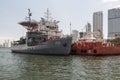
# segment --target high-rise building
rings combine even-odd
[[[100,37],[103,38],[103,12],[101,11],[97,12],[94,12],[93,15],[93,31],[94,33],[98,33],[102,36]]]
[[[120,36],[120,8],[115,8],[113,9],[109,9],[108,12],[108,38],[111,39],[116,38],[114,37]]]
[[[76,30],[72,30],[72,40],[73,38],[72,42],[74,42],[78,40],[79,36],[79,32]]]
[[[91,32],[91,24],[89,23],[87,23],[85,27],[86,27],[86,32]]]
[[[86,27],[86,31],[84,35],[84,38],[89,39],[91,38],[91,25],[92,24],[88,23],[84,26]]]

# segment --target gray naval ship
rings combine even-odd
[[[72,37],[67,35],[68,36],[66,36],[61,33],[63,32],[58,29],[59,28],[58,25],[59,21],[54,20],[50,17],[50,13],[48,9],[47,8],[47,12],[45,14],[45,18],[41,18],[41,20],[39,21],[31,20],[31,15],[32,15],[30,11],[30,9],[28,9],[28,18],[27,16],[28,20],[27,21],[23,21],[19,23],[21,25],[27,29],[26,35],[25,37],[21,37],[19,40],[15,41],[12,42],[11,47],[11,51],[15,53],[24,53],[29,54],[27,53],[38,54],[50,54],[59,55],[57,54],[61,55],[65,55],[69,54],[71,49]]]

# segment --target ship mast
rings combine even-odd
[[[30,29],[31,27],[31,18],[32,14],[29,8],[28,11],[28,17],[27,18],[29,19],[29,23],[28,30],[32,30]]]
[[[31,20],[32,12],[31,14],[29,7],[28,10],[28,17],[27,17],[29,20],[29,25],[27,30],[29,31],[33,31],[31,29]],[[28,34],[26,34],[26,46],[28,46]]]
[[[47,7],[47,12],[45,12],[45,17],[47,20],[48,21],[49,21],[51,17],[50,16],[51,14],[48,8]]]

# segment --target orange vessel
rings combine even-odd
[[[113,42],[115,43],[107,42],[106,43],[100,42],[93,42],[95,41],[89,42],[85,40],[80,40],[72,44],[72,46],[71,53],[75,54],[84,55],[115,55],[120,54],[120,43],[119,43],[115,42],[117,43]]]

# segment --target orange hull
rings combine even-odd
[[[79,41],[77,42],[72,44],[72,46],[71,53],[75,54],[84,55],[116,55],[120,54],[120,43],[109,43],[95,42],[89,42],[83,41]]]

